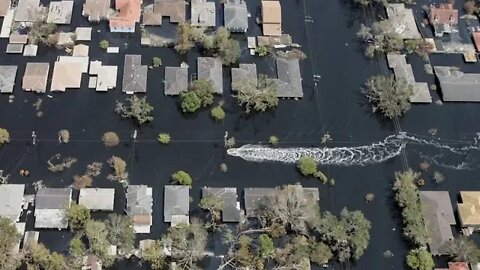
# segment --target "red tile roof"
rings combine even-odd
[[[115,3],[116,9],[119,10],[119,14],[117,16],[110,19],[110,27],[134,27],[135,23],[140,21],[142,0],[116,0]]]
[[[440,4],[439,7],[434,7],[436,6],[431,5],[429,15],[429,19],[431,24],[452,24],[454,25],[458,23],[458,10],[454,9],[452,4]]]
[[[464,262],[449,262],[448,264],[449,268],[447,269],[452,270],[470,270],[468,263]]]

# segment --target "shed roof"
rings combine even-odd
[[[456,224],[453,210],[449,194],[447,191],[420,191],[420,199],[422,206],[423,215],[428,235],[428,243],[430,251],[433,255],[445,255],[443,248],[445,244],[452,240],[453,236],[451,226]]]
[[[83,205],[87,208],[91,210],[98,210],[113,211],[114,205],[115,189],[111,188],[84,188],[80,190],[79,199],[79,204]]]
[[[197,57],[197,65],[198,79],[210,80],[212,83],[214,88],[214,92],[218,94],[223,94],[223,74],[222,63],[220,59],[211,57]]]
[[[0,66],[0,93],[12,93],[14,89],[15,81],[18,67],[16,66]]]
[[[70,24],[71,22],[72,15],[73,11],[73,1],[69,1],[64,0],[60,1],[54,1],[50,2],[49,9],[49,11],[47,19],[47,23],[64,24]]]
[[[147,84],[147,73],[148,69],[146,65],[141,65],[141,55],[125,55],[124,70],[122,87],[122,91],[128,93],[145,93],[147,90],[146,86]]]
[[[171,222],[174,215],[187,216],[189,215],[189,205],[190,201],[189,192],[190,186],[170,185],[166,185],[164,195],[164,222]]]
[[[464,226],[474,226],[472,227],[480,226],[480,191],[460,191],[460,196],[463,203],[458,203],[458,213],[461,225]]]
[[[75,30],[76,41],[89,41],[91,40],[91,36],[92,28],[90,27],[77,27]]]
[[[434,69],[436,75],[439,81],[444,101],[451,101],[480,102],[480,74],[476,73],[464,73],[455,67],[443,66],[435,66]]]
[[[227,29],[233,32],[246,32],[248,28],[248,12],[247,8],[246,1],[242,0],[228,0],[224,5],[224,24]]]
[[[46,92],[48,74],[49,72],[49,63],[36,63],[30,62],[26,64],[24,76],[22,82],[22,88],[27,91]]]
[[[231,83],[232,90],[236,91],[237,89],[238,84],[245,82],[245,80],[254,85],[257,85],[257,69],[256,64],[239,64],[239,68],[232,68],[231,71],[232,82]]]
[[[6,53],[11,54],[22,54],[23,50],[24,44],[7,44],[6,51]]]
[[[24,46],[23,56],[29,57],[33,57],[37,55],[38,47],[38,45],[32,44],[28,44]]]
[[[241,211],[240,209],[240,205],[238,201],[237,190],[236,188],[231,188],[225,187],[221,188],[209,187],[203,187],[202,190],[202,198],[209,196],[217,197],[223,200],[222,218],[223,222],[240,222],[240,215]]]
[[[37,231],[26,231],[24,236],[23,243],[23,249],[24,249],[29,245],[27,244],[34,242],[32,243],[37,243],[39,238],[39,232]]]
[[[299,61],[298,59],[292,59],[290,60],[282,58],[277,58],[276,61],[278,81],[277,90],[277,97],[298,98],[303,97],[302,78],[301,77]]]
[[[22,211],[22,207],[24,199],[24,195],[25,185],[23,184],[0,184],[0,216],[8,218],[13,222],[17,222]]]
[[[179,95],[181,91],[186,91],[188,87],[188,67],[165,67],[165,76],[164,91],[165,95]]]
[[[191,24],[197,26],[213,27],[216,26],[216,11],[215,2],[208,2],[205,0],[191,0]]]

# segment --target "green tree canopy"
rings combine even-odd
[[[155,240],[153,244],[146,249],[142,254],[142,259],[150,264],[150,266],[153,270],[157,270],[164,269],[166,256],[165,255],[163,251],[163,246],[160,240]]]
[[[315,176],[317,173],[317,163],[312,157],[308,156],[301,156],[299,160],[297,166],[301,173],[305,176]]]
[[[188,173],[184,171],[180,170],[181,171],[178,171],[173,174],[172,175],[172,179],[175,184],[192,186],[192,179]]]
[[[118,102],[117,100],[115,111],[118,115],[119,114],[124,118],[131,118],[135,120],[140,125],[153,120],[152,112],[154,108],[146,101],[146,97],[140,98],[134,95],[126,99],[126,102]]]
[[[105,223],[107,231],[108,231],[107,238],[110,243],[117,246],[123,253],[128,253],[134,249],[135,239],[134,225],[132,220],[129,216],[114,214],[109,214],[108,219]]]
[[[365,55],[370,58],[387,53],[398,52],[403,49],[403,40],[392,25],[391,21],[387,20],[380,21],[374,22],[372,26],[368,27],[363,24],[362,23],[360,29],[356,35],[364,42],[365,46]]]
[[[406,258],[407,265],[412,269],[417,270],[432,270],[435,266],[435,264],[432,257],[432,254],[427,251],[423,249],[415,249],[409,251]]]
[[[11,220],[4,217],[0,217],[0,269],[11,270],[15,270],[19,266],[20,262],[19,258],[14,255],[12,251],[18,240],[19,241],[21,236],[19,235],[15,226]]]
[[[259,236],[260,256],[263,258],[268,259],[273,257],[274,255],[275,249],[273,241],[268,234],[262,234]]]
[[[460,235],[452,241],[447,243],[445,249],[448,255],[455,261],[472,263],[472,264],[480,262],[480,250],[475,242],[464,235]]]
[[[225,113],[222,107],[221,106],[217,106],[213,108],[212,107],[211,113],[211,117],[216,121],[222,121],[225,117]]]
[[[85,225],[87,221],[89,221],[91,217],[89,209],[82,205],[73,203],[70,207],[67,212],[69,225],[72,230],[75,231],[79,230],[83,230]]]
[[[240,106],[244,106],[247,113],[251,111],[259,111],[263,112],[271,108],[275,108],[278,104],[277,89],[276,83],[262,74],[260,74],[256,82],[249,80],[244,80],[234,85],[234,87],[238,92],[234,95],[237,101]]]
[[[208,211],[212,217],[212,223],[216,222],[216,221],[220,220],[221,216],[221,210],[222,212],[224,205],[224,200],[217,196],[210,195],[202,198],[199,204],[199,207],[204,210]]]

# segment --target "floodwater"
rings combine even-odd
[[[226,131],[236,138],[237,145],[266,143],[270,134],[280,137],[280,147],[353,147],[378,142],[395,133],[393,123],[374,115],[360,91],[361,84],[371,75],[386,71],[385,60],[371,61],[365,59],[355,35],[361,22],[370,19],[371,12],[352,7],[347,0],[281,0],[283,11],[283,30],[293,36],[294,42],[301,44],[308,57],[302,64],[303,84],[305,97],[301,101],[282,100],[274,111],[259,114],[245,115],[229,94],[230,70],[224,67],[224,107],[228,117],[221,124],[211,121],[208,109],[186,116],[179,111],[179,98],[163,96],[163,66],[177,66],[184,61],[190,65],[190,74],[195,74],[197,51],[180,57],[168,48],[140,48],[140,31],[131,35],[109,33],[105,22],[94,25],[90,50],[91,60],[101,60],[105,65],[119,65],[119,74],[123,74],[123,54],[141,54],[143,64],[150,64],[152,57],[159,56],[163,61],[162,68],[149,70],[147,99],[155,108],[153,122],[139,128],[129,119],[122,119],[113,112],[116,100],[123,100],[126,96],[121,91],[121,76],[118,77],[117,89],[102,94],[87,88],[88,78],[84,76],[81,89],[68,90],[64,93],[53,93],[53,99],[43,94],[26,93],[21,90],[21,81],[27,61],[51,63],[51,73],[58,50],[39,47],[39,56],[30,60],[18,55],[1,55],[0,64],[19,65],[14,94],[14,102],[9,104],[7,95],[0,96],[0,126],[10,131],[12,142],[0,149],[0,168],[11,174],[10,182],[30,184],[41,179],[48,187],[65,187],[71,184],[73,175],[83,173],[87,164],[96,161],[106,161],[112,154],[127,160],[130,184],[146,184],[154,188],[153,227],[150,235],[138,235],[138,239],[157,238],[168,228],[163,222],[163,186],[167,184],[172,173],[180,169],[189,172],[194,179],[191,195],[193,209],[199,200],[201,186],[233,186],[241,190],[245,187],[270,187],[298,182],[305,186],[318,187],[321,193],[320,208],[337,213],[344,207],[361,210],[372,223],[370,244],[363,257],[357,262],[341,265],[332,265],[329,269],[405,269],[404,258],[408,245],[402,236],[400,214],[393,201],[391,187],[394,172],[409,167],[416,169],[422,160],[429,160],[435,165],[423,176],[426,180],[425,190],[449,190],[452,200],[456,202],[458,190],[478,190],[476,159],[479,154],[471,150],[468,155],[456,155],[447,149],[415,142],[407,145],[403,163],[400,157],[367,166],[321,166],[321,170],[337,182],[334,186],[322,185],[318,181],[301,177],[294,165],[273,162],[257,163],[227,155],[223,146],[223,137]],[[402,130],[417,137],[432,138],[432,132],[450,146],[464,146],[475,139],[480,110],[477,104],[433,104],[415,105],[400,122]],[[70,233],[44,230],[40,234],[40,240],[53,250],[63,252],[67,250]],[[70,169],[53,175],[46,168],[46,160],[56,153],[77,158],[78,162]],[[115,212],[122,213],[126,202],[122,187],[105,179],[110,169],[105,165],[103,173],[93,181],[95,187],[116,187]],[[251,57],[245,49],[242,54],[241,63],[257,63],[259,72],[275,76],[274,59]],[[464,65],[461,56],[432,56],[433,65],[452,63],[467,71],[480,72],[479,65]],[[122,145],[107,150],[99,139],[105,131],[115,131],[122,138]],[[417,80],[435,83],[434,77],[425,73],[422,61],[417,57],[410,57]],[[65,31],[90,24],[80,15],[83,1],[76,1],[72,26],[62,26]],[[259,11],[259,0],[248,0],[251,14],[249,36],[261,33],[254,20]],[[102,38],[109,39],[111,46],[120,46],[120,54],[106,54],[96,46]],[[158,132],[169,132],[173,142],[167,146],[161,145],[155,140]],[[58,144],[57,132],[61,129],[69,129],[71,138],[69,144]],[[436,186],[430,176],[435,169],[447,176],[444,183]],[[140,269],[136,261],[116,264],[115,269]],[[38,118],[32,105],[39,97],[43,100],[41,109],[43,116]],[[376,196],[373,202],[366,204],[363,196],[372,191]],[[19,169],[28,169],[32,174],[27,178],[18,176]],[[206,260],[204,269],[216,269],[217,262]],[[321,143],[322,135],[329,133],[333,140],[325,144]],[[26,217],[28,229],[33,227],[33,216],[30,212]],[[35,146],[31,144],[31,131],[36,131],[38,141]],[[131,136],[135,129],[139,131],[136,143],[131,143]],[[224,161],[228,166],[228,173],[222,173],[219,168]],[[386,259],[382,254],[389,249],[395,256]],[[457,169],[462,162],[472,164],[468,169]],[[7,40],[0,40],[0,51],[5,51]],[[237,35],[238,39],[246,46],[246,35]],[[29,184],[28,192],[33,194],[33,188]],[[438,101],[438,95],[432,92],[434,99]],[[416,13],[420,13],[420,7],[415,7]],[[320,78],[314,82],[314,75]]]

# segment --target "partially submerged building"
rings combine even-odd
[[[148,67],[145,65],[141,65],[141,55],[125,55],[123,80],[122,87],[122,91],[128,94],[141,93],[145,93],[147,90],[147,75]]]
[[[24,202],[24,198],[25,184],[0,184],[0,216],[10,219],[13,222],[18,222],[22,211],[22,207]]]
[[[392,3],[386,6],[386,10],[388,19],[391,23],[396,33],[403,39],[420,39],[421,35],[416,24],[412,8],[406,8],[404,3]]]
[[[42,93],[46,92],[48,75],[50,66],[49,63],[38,63],[30,62],[26,64],[24,76],[22,82],[22,88],[26,91],[32,91]]]
[[[211,1],[203,0],[192,0],[190,4],[191,6],[191,24],[195,26],[212,27],[216,27],[216,9],[215,2]]]
[[[429,23],[433,26],[434,32],[436,37],[442,37],[446,33],[451,33],[458,23],[458,10],[453,8],[453,4],[448,4],[444,3],[437,6],[431,5],[428,13]]]
[[[209,81],[213,84],[214,92],[217,94],[223,94],[223,75],[222,62],[219,58],[209,57],[197,57],[197,67],[198,79],[203,79]]]
[[[231,87],[233,91],[237,91],[240,84],[247,83],[247,82],[253,85],[257,85],[257,71],[256,64],[239,64],[239,68],[231,68],[231,75],[232,79],[231,83]]]
[[[12,93],[14,89],[15,81],[18,68],[17,66],[6,66],[2,65],[1,67],[0,65],[0,93]]]
[[[189,193],[190,187],[181,185],[166,185],[164,195],[164,222],[168,222],[171,223],[171,226],[176,226],[177,224],[184,223],[189,224],[189,210],[190,198]]]
[[[202,190],[202,198],[206,197],[211,196],[219,198],[223,201],[223,206],[221,210],[222,218],[222,222],[240,222],[241,218],[241,214],[240,203],[238,200],[237,189],[235,188],[231,188],[225,187],[221,188],[209,187],[203,187]]]
[[[115,8],[119,11],[117,16],[109,18],[109,23],[111,33],[112,32],[116,32],[131,33],[135,32],[135,26],[137,22],[140,22],[141,12],[141,8],[142,0],[115,0]]]
[[[186,4],[184,0],[155,0],[154,4],[146,6],[144,10],[143,19],[143,25],[161,25],[163,17],[168,17],[171,23],[178,23],[186,21]]]
[[[413,70],[411,65],[407,63],[405,55],[395,54],[387,54],[387,60],[389,67],[393,69],[396,81],[402,79],[412,86],[413,92],[409,99],[410,103],[432,103],[432,98],[429,91],[428,84],[424,82],[416,82],[414,76]]]
[[[40,4],[40,0],[18,0],[17,7],[15,8],[14,19],[15,22],[34,22],[43,21],[47,13],[47,9]]]
[[[458,214],[461,227],[466,229],[471,232],[480,228],[480,191],[460,191],[461,202],[458,203]]]
[[[247,5],[245,0],[227,0],[224,5],[224,24],[227,29],[231,32],[238,32],[243,33],[247,32],[248,28],[248,21],[249,13],[248,15]]]
[[[82,15],[86,17],[87,17],[90,22],[97,22],[101,20],[108,20],[110,16],[110,0],[85,0],[85,4],[84,2],[83,7]]]
[[[66,89],[79,88],[81,85],[82,73],[88,73],[89,58],[84,56],[59,56],[57,62],[55,62],[50,91],[60,91],[65,92]]]
[[[302,98],[303,96],[302,80],[299,61],[298,59],[294,59],[276,58],[277,76],[278,80],[275,80],[277,84],[277,97],[282,98]]]
[[[62,24],[70,24],[72,16],[73,10],[74,4],[73,6],[74,1],[68,1],[64,0],[62,1],[54,1],[50,2],[49,8],[49,12],[47,18],[47,23]]]
[[[480,102],[480,73],[464,73],[456,67],[446,66],[435,66],[434,70],[439,82],[441,91],[442,93],[443,101],[462,102]]]
[[[75,31],[76,41],[89,41],[91,40],[91,36],[92,28],[90,27],[76,27]]]
[[[188,86],[188,67],[165,67],[164,94],[167,95],[178,95],[182,92],[187,90]]]
[[[79,204],[84,206],[90,210],[113,211],[114,205],[115,189],[111,188],[81,188],[79,195]]]
[[[152,188],[145,185],[130,185],[127,187],[126,200],[127,198],[126,212],[129,217],[133,219],[135,233],[150,233],[150,228],[152,224],[152,217],[153,199]]]
[[[42,188],[37,191],[35,202],[35,228],[66,229],[68,225],[67,209],[69,209],[71,204],[71,200],[72,188]]]
[[[95,88],[96,91],[103,92],[110,90],[116,87],[118,67],[110,65],[102,65],[102,61],[91,61],[90,63],[89,74],[91,75],[89,83],[89,88]]]
[[[263,35],[268,36],[278,36],[282,35],[282,11],[280,3],[278,0],[261,0],[262,23]]]
[[[423,217],[428,235],[428,244],[430,252],[434,255],[445,255],[446,253],[444,248],[447,243],[453,240],[452,230],[451,226],[456,224],[453,209],[448,191],[420,191],[420,200],[422,207]]]

